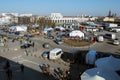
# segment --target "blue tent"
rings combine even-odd
[[[86,58],[85,58],[86,60],[86,64],[91,64],[92,66],[95,62],[97,53],[95,50],[91,50],[86,54]]]

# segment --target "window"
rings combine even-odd
[[[60,51],[55,54],[57,55],[61,54],[61,52],[63,51]]]

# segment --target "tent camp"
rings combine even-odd
[[[69,33],[70,38],[71,37],[81,37],[79,38],[84,37],[84,33],[78,30],[75,30]]]
[[[11,26],[9,29],[12,31],[17,32],[15,31],[26,32],[27,30],[27,26],[21,25],[23,26]]]
[[[94,65],[96,58],[97,52],[94,50],[90,50],[86,55],[86,59],[85,57],[86,61],[86,64],[89,64]]]
[[[81,80],[120,80],[120,77],[116,72],[108,70],[103,70],[100,68],[91,68],[93,69],[89,69],[84,72],[81,76]]]
[[[120,59],[118,59],[112,56],[108,56],[110,57],[107,57],[96,60],[95,64],[96,66],[106,70],[106,69],[115,71],[120,70]]]

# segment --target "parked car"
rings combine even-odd
[[[45,51],[44,53],[43,51],[42,57],[44,58],[48,58],[49,56],[49,51]]]
[[[114,40],[113,43],[115,45],[119,45],[119,43],[120,45],[119,40]]]
[[[31,34],[26,34],[23,36],[31,38],[29,37],[35,37]]]
[[[47,42],[43,44],[43,48],[49,49],[50,47],[50,43]]]
[[[30,48],[28,47],[32,46],[32,44],[26,43],[24,44],[21,46],[20,45],[21,49]]]
[[[58,44],[62,44],[63,42],[64,41],[60,38],[56,38],[54,41]]]

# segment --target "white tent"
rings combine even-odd
[[[97,75],[90,77],[91,76],[86,76],[83,78],[82,76],[82,80],[105,80],[103,77]],[[84,75],[85,75],[85,74],[84,73]]]
[[[115,71],[120,70],[120,59],[118,59],[112,56],[108,57],[107,57],[96,60],[95,64],[96,66],[106,70],[107,69]]]
[[[21,31],[26,32],[27,30],[27,26],[21,25],[23,26],[11,26],[9,29],[16,32],[17,31]]]
[[[75,30],[69,33],[70,38],[71,37],[81,37],[79,38],[84,37],[84,33],[78,30]]]
[[[81,76],[81,80],[120,80],[120,77],[116,72],[107,70],[103,70],[100,68],[91,68],[93,69],[89,69],[84,72]]]
[[[53,31],[55,29],[51,28],[44,28],[44,31],[43,31],[46,35],[48,31]]]
[[[62,31],[66,29],[61,26],[56,26],[55,29],[60,29]]]
[[[86,64],[94,64],[96,59],[97,52],[94,50],[90,50],[86,55],[86,59],[85,57],[86,61]]]

